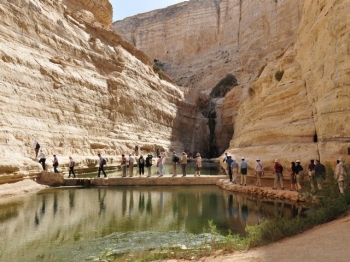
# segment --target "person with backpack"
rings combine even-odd
[[[296,175],[297,169],[295,163],[296,162],[291,162],[291,167],[290,184],[290,191],[293,191],[293,187],[295,191],[298,191],[298,189]]]
[[[104,177],[108,177],[107,176],[104,170],[104,166],[106,163],[105,157],[104,159],[101,155],[102,154],[98,154],[99,160],[99,166],[98,173],[98,177],[100,177],[101,170],[104,175]]]
[[[179,161],[179,157],[177,156],[175,151],[173,151],[172,162],[173,172],[173,176],[171,177],[175,177],[177,176],[176,169],[177,164]]]
[[[146,165],[147,173],[147,177],[151,177],[151,173],[152,161],[153,156],[151,154],[148,154],[147,158],[146,156]]]
[[[58,158],[55,156],[57,155],[53,155],[54,159],[53,160],[54,173],[59,173],[59,170],[58,172],[57,168],[59,164],[58,162]]]
[[[34,142],[34,147],[36,155],[35,157],[37,158],[40,147],[40,145],[36,139]]]
[[[241,160],[242,160],[240,164],[240,168],[241,178],[240,185],[242,185],[246,186],[247,174],[248,166],[247,162],[246,162],[244,157],[242,157]]]
[[[75,164],[75,163],[71,156],[69,156],[69,174],[68,178],[72,177],[71,176],[71,173],[75,179],[76,177],[74,170]]]
[[[186,171],[187,159],[187,155],[185,151],[184,153],[183,151],[182,156],[180,160],[180,162],[182,169],[182,173],[183,173],[182,177],[185,177],[186,175]]]
[[[297,187],[298,187],[297,191],[300,191],[301,189],[301,183],[303,176],[303,168],[300,163],[300,160],[296,160],[296,171],[295,169],[296,179]]]
[[[262,177],[264,173],[264,169],[262,163],[260,162],[260,158],[257,158],[256,161],[255,169],[253,170],[255,170],[255,174],[257,178],[256,186],[260,187],[262,186],[261,179],[261,175]]]
[[[274,187],[271,189],[277,189],[277,184],[279,180],[281,185],[281,190],[284,190],[283,181],[283,167],[278,161],[278,159],[275,159],[274,170],[275,178],[274,183]]]
[[[315,180],[317,184],[317,186],[319,190],[323,189],[324,180],[326,179],[326,170],[324,165],[320,163],[320,160],[316,160],[316,164],[314,169],[315,171]]]
[[[232,181],[232,172],[231,165],[233,161],[232,157],[228,155],[226,160],[227,168],[226,168],[228,171],[228,173],[229,177],[231,183]]]
[[[144,160],[143,155],[141,155],[138,160],[139,175],[140,177],[144,175],[145,158]],[[147,162],[147,157],[146,160]]]

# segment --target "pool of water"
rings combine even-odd
[[[102,256],[111,256],[116,257],[130,254],[134,252],[177,246],[185,248],[191,248],[199,245],[208,239],[208,220],[212,221],[223,235],[228,234],[229,230],[245,237],[245,226],[258,224],[265,218],[273,218],[279,215],[290,217],[299,216],[303,208],[280,202],[267,202],[259,200],[254,200],[244,195],[225,192],[214,186],[177,186],[161,187],[125,187],[93,188],[62,188],[45,190],[18,198],[0,201],[0,261],[79,261],[94,260]]]

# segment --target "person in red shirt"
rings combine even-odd
[[[274,172],[275,176],[274,185],[273,189],[277,189],[277,184],[279,180],[281,185],[281,190],[284,190],[283,181],[283,169],[282,165],[278,162],[278,159],[275,159]]]

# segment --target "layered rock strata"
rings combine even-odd
[[[249,163],[250,168],[254,168],[256,157],[260,158],[270,172],[276,158],[289,170],[290,162],[300,159],[305,170],[311,158],[319,158],[324,162],[329,161],[333,164],[338,157],[350,154],[349,124],[349,91],[348,84],[349,51],[347,39],[350,31],[347,15],[350,9],[348,1],[313,1],[309,0],[291,1],[262,1],[214,0],[196,1],[192,0],[163,10],[157,10],[115,22],[112,26],[127,39],[151,56],[164,61],[166,70],[177,82],[187,86],[208,90],[229,72],[237,78],[240,85],[227,94],[216,106],[217,114],[216,136],[221,144],[226,144],[225,132],[232,132],[227,152],[238,160],[244,156]]]
[[[295,40],[302,15],[303,0],[292,1],[288,0],[280,1],[261,0],[257,1],[222,0],[205,0],[201,1],[191,0],[176,5],[127,18],[113,23],[113,28],[127,40],[154,59],[160,60],[164,65],[165,72],[171,76],[177,84],[192,88],[196,88],[207,94],[222,79],[230,72],[237,78],[239,85],[229,96],[235,98],[231,99],[226,98],[224,106],[220,100],[216,107],[215,146],[220,154],[229,147],[229,143],[235,132],[238,102],[247,97],[250,81],[256,77],[262,65],[272,60],[291,43]],[[201,119],[197,124],[206,130],[200,140],[204,141],[208,140],[208,128]],[[201,151],[206,149],[202,146]]]
[[[117,155],[131,153],[135,145],[139,145],[141,152],[154,152],[157,147],[162,152],[173,150],[182,151],[192,138],[189,131],[193,126],[194,104],[184,100],[184,92],[178,87],[161,79],[153,70],[153,64],[145,54],[135,48],[106,26],[111,16],[110,4],[106,1],[71,1],[3,0],[0,5],[0,64],[1,68],[0,77],[1,122],[0,141],[0,174],[26,175],[41,170],[34,153],[33,142],[36,138],[47,155],[47,165],[51,167],[52,154],[58,155],[60,166],[68,164],[68,156],[72,155],[78,167],[87,167],[96,166],[98,151],[110,161],[119,161]],[[185,124],[189,129],[182,129]]]
[[[330,167],[334,167],[335,160],[341,155],[346,162],[350,147],[349,128],[350,96],[348,84],[349,80],[348,70],[350,58],[349,47],[347,39],[350,34],[350,27],[348,23],[339,23],[347,20],[350,4],[346,1],[305,1],[300,29],[294,44],[289,47],[272,61],[262,68],[260,75],[249,86],[247,98],[241,102],[238,112],[238,117],[235,123],[235,134],[231,142],[229,152],[239,157],[243,156],[248,157],[253,165],[256,156],[262,156],[271,170],[273,163],[273,158],[278,158],[289,171],[290,161],[301,159],[305,171],[310,158],[319,159],[324,162],[330,162]],[[280,81],[275,78],[278,71],[285,73]]]

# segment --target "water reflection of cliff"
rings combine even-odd
[[[276,211],[282,212],[284,216],[292,216],[299,213],[285,206],[282,211],[278,203],[265,203],[259,200],[253,200],[241,195],[228,194],[213,186],[194,186],[192,187],[120,187],[110,188],[70,189],[49,190],[21,199],[14,203],[9,203],[12,209],[0,208],[7,212],[6,219],[0,214],[3,222],[0,226],[0,233],[2,237],[0,241],[0,250],[4,250],[0,255],[0,261],[8,261],[14,254],[25,261],[32,255],[34,261],[36,256],[42,256],[52,249],[79,241],[85,241],[109,235],[115,232],[144,232],[148,231],[167,232],[171,231],[198,234],[203,233],[204,228],[208,228],[208,221],[212,220],[220,232],[225,233],[231,232],[245,235],[245,225],[258,223],[265,217],[273,216]],[[5,210],[11,210],[11,215]]]

